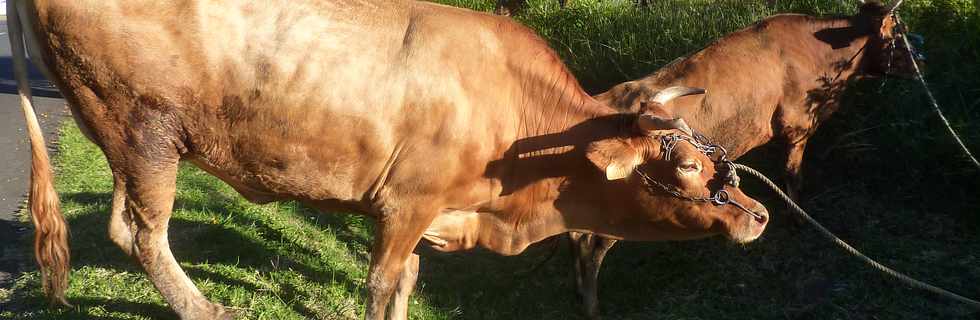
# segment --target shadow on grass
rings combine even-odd
[[[292,270],[312,281],[339,284],[350,294],[363,296],[365,293],[361,286],[344,271],[331,269],[325,265],[312,266],[290,258],[300,256],[316,257],[320,255],[298,243],[274,245],[270,243],[289,239],[282,232],[263,221],[239,214],[228,214],[229,208],[215,203],[222,203],[218,201],[203,203],[178,199],[178,206],[188,210],[202,211],[229,217],[220,224],[210,224],[173,217],[170,222],[170,241],[172,249],[179,262],[195,264],[217,264],[255,270],[265,273],[277,270]],[[106,233],[108,222],[108,204],[111,200],[111,194],[82,192],[62,195],[65,201],[80,204],[84,209],[68,218],[72,234],[72,268],[79,268],[89,266],[142,274],[142,270],[134,260],[127,256],[110,241]],[[256,285],[213,272],[193,267],[183,269],[195,280],[207,279],[227,286],[244,288],[251,291],[259,290]],[[137,304],[121,302],[122,309],[117,307],[116,301],[81,298],[71,298],[82,307],[104,303],[105,308],[126,313],[136,308]],[[284,287],[278,296],[286,301],[302,301],[307,299],[299,289]],[[291,307],[304,318],[316,318],[315,313],[298,303],[293,303]],[[250,228],[262,236],[258,239],[241,233],[235,228]],[[153,305],[155,309],[163,310],[162,314],[169,318],[174,316],[167,308]],[[151,318],[161,318],[155,312]],[[140,316],[144,312],[133,312]]]
[[[347,243],[354,244],[362,248],[371,249],[373,239],[356,234],[351,227],[350,218],[347,213],[322,213],[313,209],[301,206],[295,211],[295,214],[308,220],[312,221],[322,229],[332,230],[336,238],[341,241]],[[360,226],[366,229],[367,234],[373,234],[373,224],[368,217],[362,217],[355,221],[363,221]],[[351,252],[352,255],[357,257],[360,262],[367,263],[369,259],[369,256]]]
[[[938,301],[887,280],[839,252],[808,228],[793,228],[783,208],[772,198],[767,198],[775,217],[762,241],[745,246],[731,245],[720,239],[672,243],[623,243],[611,252],[600,276],[600,303],[606,318],[649,318],[661,315],[684,318],[794,318],[863,317],[893,309],[916,314],[920,318],[968,318],[962,307]],[[964,251],[943,252],[943,243],[954,243],[950,250],[976,249],[977,235],[966,232],[975,228],[958,223],[955,215],[920,216],[921,208],[908,209],[905,202],[886,202],[866,190],[880,189],[882,182],[870,181],[865,185],[845,184],[844,174],[814,178],[806,192],[820,198],[820,203],[803,203],[819,220],[875,257],[899,257],[896,267],[973,297],[980,293],[962,284],[980,281],[976,266],[958,265],[953,258],[977,259]],[[504,257],[481,250],[447,254],[421,249],[423,257],[418,291],[433,308],[467,319],[503,318],[564,319],[581,317],[565,243],[558,244],[562,253],[531,274],[525,273],[549,254],[552,247],[537,245],[516,257]],[[289,240],[283,229],[253,216],[235,213],[238,199],[214,196],[199,200],[178,197],[175,207],[212,214],[220,222],[206,223],[175,217],[171,223],[173,249],[180,262],[218,264],[265,273],[286,267],[317,283],[332,279],[350,294],[365,297],[365,292],[348,273],[292,257],[320,257],[308,245]],[[65,193],[64,201],[77,203],[82,211],[71,214],[74,267],[93,266],[143,274],[139,267],[108,240],[106,234],[110,193]],[[348,218],[301,208],[292,212],[318,228],[335,231],[339,240],[369,247],[370,240],[351,231]],[[173,318],[172,312],[158,305],[122,302],[122,309],[116,307],[116,301],[84,297],[71,300],[81,305],[157,318]],[[192,278],[255,291],[261,288],[242,280],[199,268],[185,268]],[[910,222],[910,216],[938,230],[910,243],[907,229],[924,225]],[[303,301],[308,294],[290,284],[283,284],[280,294],[284,301]],[[747,163],[759,163],[764,171],[774,172],[770,159],[749,155]],[[305,318],[317,318],[317,313],[296,302],[289,307]],[[766,190],[745,181],[748,194],[769,194]],[[826,158],[834,167],[849,159]],[[202,183],[194,186],[209,191],[213,186]],[[939,258],[916,259],[925,252]],[[937,310],[935,306],[945,306],[954,311]],[[900,303],[912,297],[915,303]]]
[[[787,314],[800,318],[817,318],[842,315],[832,297],[860,297],[878,291],[887,291],[892,296],[910,294],[894,283],[888,282],[840,254],[810,229],[793,227],[783,209],[774,209],[776,216],[763,240],[743,247],[729,244],[722,239],[672,243],[623,243],[611,252],[600,276],[600,299],[604,314],[614,318],[647,318],[657,314],[698,317],[722,317],[732,314],[760,318],[777,318]],[[559,246],[560,254],[534,273],[524,273],[551,253],[549,246],[535,245],[522,255],[505,257],[481,250],[448,254],[422,250],[421,285],[418,290],[432,306],[447,312],[461,310],[460,318],[514,318],[559,319],[581,317],[571,275],[571,264],[563,241]],[[269,241],[288,239],[283,233],[264,222],[242,215],[228,215],[229,207],[179,200],[182,207],[228,217],[224,224],[208,224],[178,219],[172,220],[172,228],[177,236],[173,242],[175,253],[182,262],[225,264],[265,272],[271,270],[270,260],[278,260],[279,268],[290,268],[315,281],[334,278],[350,292],[364,296],[363,290],[341,272],[329,272],[294,260],[235,230],[230,226],[248,226]],[[84,229],[72,243],[94,242],[116,253],[93,256],[88,250],[76,264],[105,266],[131,271],[138,269],[104,237],[106,215],[100,214],[82,214],[71,221],[73,228],[98,226],[97,238]],[[816,215],[833,229],[854,232],[847,224],[864,225],[868,217],[850,217],[822,210]],[[211,272],[189,268],[192,277],[255,290],[254,285]],[[82,203],[105,203],[109,194],[72,194],[65,199]],[[339,219],[318,219],[316,225],[321,228],[335,230],[344,228],[346,222]],[[284,288],[282,297],[288,301],[299,300],[303,294],[294,288]],[[295,242],[287,247],[301,254],[316,257],[316,253]],[[294,311],[309,318],[316,314],[298,304],[293,304]],[[765,300],[768,307],[756,309],[741,306],[755,305]],[[306,218],[317,213],[305,209],[298,214]],[[877,308],[869,307],[858,314],[874,313]],[[870,281],[868,288],[854,287]],[[957,317],[946,312],[936,316]],[[315,217],[332,217],[326,213]]]
[[[39,289],[19,296],[20,303],[10,305],[10,309],[0,310],[12,312],[17,315],[16,319],[78,319],[103,320],[130,319],[134,316],[150,319],[175,319],[176,315],[167,307],[152,303],[144,303],[114,299],[109,299],[90,297],[76,297],[69,299],[73,307],[50,307],[46,302],[47,300],[41,297]],[[107,316],[92,315],[92,309],[98,309],[97,314],[124,314],[127,316]],[[44,310],[42,313],[37,310]]]
[[[684,318],[782,318],[817,319],[833,317],[867,318],[863,315],[893,312],[913,313],[918,318],[970,319],[961,307],[900,286],[840,253],[808,227],[793,228],[785,211],[773,198],[767,198],[775,217],[762,241],[744,246],[731,245],[720,239],[672,243],[622,243],[610,253],[600,277],[600,303],[606,318],[644,319],[662,315]],[[844,175],[818,177],[807,184],[822,186],[806,190],[821,203],[803,203],[824,224],[876,258],[890,258],[896,268],[970,296],[979,296],[980,290],[962,284],[980,282],[980,274],[974,265],[958,265],[955,258],[977,259],[966,251],[979,243],[971,225],[962,226],[955,215],[919,215],[921,208],[908,209],[904,202],[887,202],[865,190],[881,188],[881,182],[851,183],[842,186]],[[466,319],[508,318],[521,319],[558,319],[581,318],[565,242],[559,244],[560,254],[533,273],[525,273],[550,253],[550,245],[535,245],[522,255],[507,258],[481,250],[447,254],[424,250],[418,292],[434,309]],[[181,263],[210,263],[266,272],[288,268],[315,282],[334,281],[352,295],[366,296],[362,286],[347,273],[291,257],[320,257],[305,244],[289,241],[283,230],[251,216],[235,213],[237,200],[221,196],[197,200],[177,198],[176,208],[213,214],[221,223],[205,223],[178,218],[172,219],[172,246]],[[139,267],[108,240],[106,234],[110,193],[65,193],[64,201],[77,203],[82,210],[71,215],[74,267],[93,266],[143,274]],[[369,247],[369,240],[348,230],[350,222],[339,216],[301,208],[292,212],[318,228],[337,231],[338,239]],[[156,318],[173,318],[172,312],[158,305],[122,302],[120,309],[114,300],[84,297],[71,300],[80,305]],[[259,289],[255,284],[200,268],[185,268],[192,278],[255,291]],[[283,301],[303,301],[309,294],[287,283],[279,292]],[[750,156],[745,160],[773,173],[774,166],[763,156]],[[296,302],[289,307],[305,318],[317,318],[317,313]],[[746,180],[747,193],[766,195],[767,191]],[[909,231],[914,225],[927,232],[923,237]],[[916,258],[924,253],[937,256],[926,260]],[[823,160],[840,162],[849,160],[828,158]],[[203,184],[197,187],[208,190],[214,187]],[[938,310],[936,306],[948,307],[949,311]]]
[[[95,308],[101,308],[111,312],[116,312],[136,315],[152,319],[170,319],[175,318],[175,314],[168,308],[163,306],[149,303],[141,303],[129,301],[121,301],[117,299],[105,299],[86,297],[72,299],[72,303],[80,310]],[[82,316],[90,317],[87,319],[119,319],[114,317],[93,317],[87,314],[82,313],[66,312],[63,319],[82,319]]]

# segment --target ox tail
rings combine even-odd
[[[53,303],[69,305],[65,299],[65,294],[68,284],[70,257],[67,225],[60,211],[59,199],[53,185],[53,173],[42,132],[32,104],[31,89],[28,81],[23,27],[21,18],[27,18],[24,14],[28,10],[17,6],[27,4],[18,0],[7,0],[8,29],[11,46],[14,73],[17,84],[20,101],[25,117],[31,149],[31,172],[29,202],[32,221],[35,228],[34,254],[42,276],[43,289]]]

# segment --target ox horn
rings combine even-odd
[[[641,114],[637,120],[637,125],[640,130],[645,133],[649,133],[656,130],[665,130],[676,129],[683,132],[689,136],[693,136],[693,131],[682,118],[664,118],[649,114]]]
[[[679,118],[670,118],[659,116],[654,113],[644,113],[638,116],[637,125],[640,130],[645,133],[649,133],[656,130],[665,130],[676,129],[681,131],[688,135],[693,135],[693,132],[683,119]],[[651,102],[661,106],[678,97],[697,94],[703,94],[707,91],[701,88],[674,86],[662,90],[655,95],[651,100]]]
[[[899,0],[892,4],[888,10],[888,12],[892,12],[898,8],[903,2],[905,0]]]
[[[678,97],[697,94],[702,94],[706,93],[706,89],[699,88],[679,86],[674,86],[672,87],[666,88],[657,93],[652,99],[652,101],[659,104],[664,105],[668,102]]]

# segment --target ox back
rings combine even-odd
[[[17,77],[34,152],[32,211],[36,227],[36,254],[49,296],[63,304],[68,272],[67,231],[58,209],[50,169],[31,108],[24,68],[23,32],[30,47],[43,57],[42,69],[56,83],[85,134],[103,150],[113,174],[114,188],[109,223],[109,239],[142,265],[155,287],[182,319],[231,319],[235,312],[207,300],[182,270],[169,248],[168,225],[174,203],[177,168],[181,160],[189,161],[225,181],[251,201],[298,200],[324,211],[346,209],[375,217],[377,224],[368,279],[367,319],[383,319],[390,301],[392,318],[405,319],[420,260],[413,252],[422,237],[439,250],[450,251],[482,246],[503,254],[515,254],[546,237],[574,230],[633,240],[685,240],[721,234],[741,243],[759,238],[769,218],[764,207],[734,186],[709,184],[718,173],[711,158],[678,125],[668,125],[666,110],[647,114],[621,114],[589,97],[546,42],[526,28],[506,18],[423,2],[369,0],[303,1],[184,1],[8,0]],[[681,88],[656,97],[659,108],[676,96],[703,93],[703,89]],[[704,195],[728,195],[734,206],[688,201]],[[664,138],[685,141],[662,150]],[[651,182],[665,187],[665,193],[647,187]]]
[[[457,173],[477,177],[483,170],[454,170],[502,151],[484,147],[484,142],[514,139],[507,114],[488,97],[489,92],[461,87],[500,80],[478,78],[482,75],[501,74],[479,59],[453,59],[453,51],[469,49],[482,41],[503,46],[490,30],[473,35],[452,27],[457,14],[492,26],[492,16],[424,4],[400,6],[360,1],[258,2],[249,1],[203,2],[192,5],[156,3],[157,8],[123,2],[82,1],[56,5],[40,15],[48,43],[56,42],[73,52],[54,52],[49,62],[68,93],[74,112],[97,142],[121,138],[108,128],[155,126],[153,133],[130,143],[150,149],[176,145],[181,156],[231,184],[251,201],[264,202],[280,198],[314,201],[330,199],[363,207],[361,201],[373,197],[372,188],[385,173],[386,163],[427,162],[432,172],[408,171],[421,176]],[[504,60],[497,52],[485,52],[477,57]],[[433,7],[445,12],[440,16],[424,14]],[[70,19],[58,19],[66,12],[81,12]],[[439,29],[440,38],[424,37]],[[442,153],[453,156],[432,158],[427,155]],[[89,79],[75,79],[71,75],[87,75]],[[419,177],[385,177],[414,180]],[[429,185],[420,188],[440,188],[445,186]],[[497,132],[501,137],[485,136]]]
[[[685,119],[692,128],[726,149],[729,159],[736,159],[752,149],[771,142],[779,143],[785,150],[785,170],[787,190],[791,197],[798,198],[802,180],[801,167],[805,146],[820,124],[838,109],[840,97],[849,83],[858,78],[888,74],[907,77],[914,73],[907,51],[895,44],[894,26],[898,23],[892,8],[872,2],[861,6],[854,16],[822,18],[796,14],[782,14],[769,17],[719,39],[690,56],[677,59],[649,76],[620,84],[595,96],[597,100],[625,112],[634,112],[641,109],[643,104],[664,88],[680,85],[706,88],[707,95],[680,98],[669,108],[673,114]],[[587,315],[598,318],[597,277],[604,256],[617,240],[583,234],[571,233],[573,250],[575,256],[576,278]]]
[[[890,8],[874,2],[860,6],[858,13],[852,16],[821,18],[796,14],[780,14],[761,20],[748,27],[725,36],[690,56],[676,60],[649,76],[617,85],[595,98],[622,111],[638,110],[642,103],[664,88],[677,85],[703,87],[709,92],[703,96],[680,98],[670,108],[674,114],[685,119],[694,129],[727,149],[729,157],[734,159],[761,145],[775,140],[786,147],[786,172],[790,179],[789,190],[794,197],[798,194],[800,167],[805,146],[820,124],[838,109],[840,97],[849,83],[858,78],[888,74],[909,77],[913,73],[907,51],[895,45],[894,27],[897,21]]]

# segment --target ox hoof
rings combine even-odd
[[[586,318],[590,320],[601,320],[600,312],[599,312],[597,304],[595,307],[591,307],[587,306],[587,310],[585,312]]]
[[[214,319],[226,320],[230,320],[239,319],[239,312],[234,310],[219,306],[219,310],[216,315]]]
[[[242,318],[238,311],[230,309],[219,304],[211,303],[207,307],[195,316],[189,317],[192,319],[225,320],[232,320]]]

